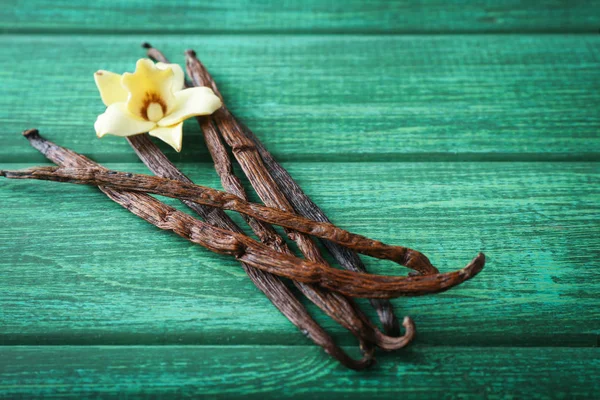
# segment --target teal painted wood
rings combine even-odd
[[[50,346],[34,347],[0,347],[0,392],[6,396],[42,397],[138,397],[145,396],[184,397],[204,395],[221,398],[278,398],[284,397],[327,399],[336,398],[377,399],[400,398],[414,399],[431,398],[497,399],[510,398],[544,399],[555,398],[595,398],[600,388],[600,349],[538,348],[490,348],[432,347],[414,346],[400,353],[387,355],[375,369],[367,373],[358,373],[344,369],[323,355],[321,350],[313,346],[162,346],[156,347]]]
[[[178,0],[178,5],[138,0],[85,3],[68,1],[9,0],[0,16],[0,72],[0,167],[22,167],[46,161],[17,134],[25,128],[39,127],[47,137],[121,170],[144,172],[128,145],[118,138],[95,139],[91,126],[102,109],[91,76],[96,69],[129,70],[143,54],[138,45],[146,39],[180,62],[183,49],[195,47],[217,79],[232,109],[253,129],[337,224],[359,233],[422,250],[443,270],[460,267],[479,249],[489,254],[485,272],[456,290],[432,297],[394,300],[400,315],[412,315],[418,326],[417,346],[379,357],[379,367],[359,374],[343,369],[302,336],[251,284],[237,264],[147,225],[90,188],[40,182],[0,182],[0,397],[169,396],[206,393],[216,397],[294,397],[505,398],[594,397],[598,391],[600,328],[599,212],[600,150],[599,1],[549,0],[535,3],[516,0],[457,2],[306,2],[222,1],[217,5]],[[196,125],[187,124],[183,154],[167,151],[197,182],[219,187]],[[316,317],[341,344],[355,346],[355,340],[312,307]],[[368,260],[371,271],[390,274],[406,273],[390,263]],[[492,35],[488,33],[528,33],[519,35]]]
[[[99,141],[92,130],[96,116],[104,111],[91,75],[98,69],[121,71],[132,70],[138,57],[145,55],[138,44],[147,39],[164,49],[174,61],[182,61],[181,51],[194,46],[218,81],[231,108],[242,118],[279,159],[291,161],[419,161],[464,160],[474,161],[597,160],[600,149],[600,79],[600,36],[375,36],[275,36],[242,37],[234,36],[82,36],[4,36],[0,37],[5,56],[0,61],[0,84],[5,95],[0,97],[0,162],[40,162],[44,159],[31,150],[25,152],[19,131],[36,126],[49,138],[93,156],[103,154],[112,162],[135,161],[136,157],[124,141],[111,136]],[[195,122],[189,121],[182,154],[168,153],[173,159],[197,162],[208,158]]]
[[[412,315],[419,329],[418,343],[463,345],[596,346],[600,336],[600,266],[596,256],[600,248],[598,201],[599,163],[294,163],[285,165],[304,188],[341,227],[390,243],[406,245],[423,251],[443,272],[462,267],[481,249],[490,259],[483,273],[457,289],[436,296],[393,300],[401,315]],[[0,296],[0,344],[304,344],[308,341],[255,289],[234,259],[216,255],[156,228],[133,216],[90,187],[38,181],[11,181],[3,179],[0,184],[4,226],[0,233],[2,290]],[[210,163],[180,165],[196,182],[215,187],[220,186]],[[344,344],[355,344],[351,336],[312,308],[320,322]],[[372,272],[403,275],[407,273],[394,264],[365,258]],[[146,172],[141,164],[106,164],[113,169],[135,172]]]
[[[6,31],[68,32],[72,33],[87,32],[102,33],[152,31],[199,33],[223,32],[236,33],[278,33],[283,32],[306,33],[343,33],[484,32],[596,32],[600,24],[599,3],[595,0],[547,0],[535,2],[516,0],[457,0],[446,2],[436,0],[400,1],[371,0],[367,2],[359,0],[339,0],[329,1],[311,0],[299,2],[266,0],[225,0],[214,3],[180,0],[167,2],[143,0],[100,0],[92,3],[63,0],[46,1],[40,0],[8,0],[0,17],[0,25]]]

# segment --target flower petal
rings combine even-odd
[[[175,107],[170,113],[158,122],[158,126],[168,126],[182,121],[190,117],[200,115],[209,115],[221,107],[221,101],[209,87],[195,87],[180,91],[175,93],[176,103]]]
[[[141,133],[147,132],[156,126],[156,124],[152,122],[141,120],[130,114],[127,110],[126,103],[113,103],[106,109],[105,113],[99,115],[94,125],[95,130],[98,137],[102,137],[107,134],[111,134],[117,136],[129,136]]]
[[[162,69],[157,68],[151,60],[147,59],[140,59],[136,64],[136,69],[134,73],[124,73],[122,79],[122,84],[129,93],[127,103],[127,107],[130,113],[144,119],[148,118],[146,112],[150,103],[158,103],[163,109],[163,114],[166,115],[172,110],[175,105],[175,98],[172,91],[174,83],[175,76],[172,68]]]
[[[99,90],[103,102],[107,107],[116,102],[126,102],[128,95],[128,93],[121,84],[121,80],[122,76],[118,74],[109,71],[99,70],[94,75],[95,82]]]
[[[174,75],[173,80],[172,92],[174,93],[179,91],[184,88],[184,73],[182,67],[177,64],[170,64],[159,62],[155,64],[157,68],[163,70],[170,68],[173,72]]]
[[[182,142],[182,131],[183,121],[172,126],[162,127],[158,127],[150,131],[149,130],[149,134],[160,139],[174,148],[177,152],[181,152]]]

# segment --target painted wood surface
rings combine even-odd
[[[346,371],[322,355],[321,351],[313,346],[269,346],[103,346],[14,346],[4,352],[0,365],[4,370],[0,391],[13,396],[105,396],[136,397],[142,396],[191,397],[202,395],[221,398],[345,398],[363,398],[384,399],[401,397],[410,399],[435,398],[499,398],[593,398],[600,387],[597,377],[600,373],[600,349],[558,348],[519,348],[491,347],[487,348],[415,346],[399,354],[382,357],[382,362],[367,374]],[[34,371],[30,368],[33,363],[38,367]]]
[[[485,273],[459,288],[437,296],[394,300],[400,312],[414,317],[419,329],[419,342],[438,345],[595,345],[600,331],[600,275],[595,258],[600,249],[598,238],[590,233],[597,229],[600,217],[597,211],[598,193],[589,189],[600,185],[600,168],[594,163],[320,163],[295,163],[285,165],[309,194],[344,228],[388,242],[418,248],[430,257],[434,264],[446,271],[462,267],[480,250],[489,255]],[[7,223],[0,237],[0,253],[6,254],[0,273],[9,289],[0,293],[4,324],[0,337],[4,344],[135,344],[182,343],[231,344],[308,343],[249,281],[238,264],[149,225],[107,199],[94,188],[49,182],[3,181],[0,196]],[[220,187],[211,164],[183,164],[181,168],[199,183]],[[365,258],[372,271],[387,274],[405,274],[396,264]],[[320,320],[346,344],[353,344],[351,336],[317,312]],[[141,164],[107,164],[110,168],[134,172],[147,172]],[[548,329],[549,318],[556,322]]]
[[[600,103],[600,35],[471,36],[309,36],[264,36],[247,38],[235,36],[176,36],[167,38],[152,36],[24,36],[4,35],[0,39],[6,57],[0,59],[4,95],[0,99],[0,135],[4,143],[0,150],[0,161],[44,161],[42,156],[24,156],[22,140],[17,133],[27,128],[37,127],[49,137],[82,152],[115,162],[136,161],[135,155],[124,141],[113,137],[97,140],[92,129],[96,116],[104,110],[91,75],[98,69],[121,71],[133,70],[136,60],[145,54],[139,46],[145,39],[162,48],[173,61],[183,62],[182,50],[194,47],[215,76],[232,110],[252,128],[279,159],[293,161],[426,161],[461,160],[472,161],[597,160],[600,152],[600,114],[595,106]],[[174,159],[197,162],[208,158],[206,148],[197,144],[201,136],[194,122],[190,121],[184,140],[185,151],[178,155],[169,150]],[[27,67],[19,70],[13,60],[21,60]],[[65,62],[54,62],[58,53]]]
[[[202,2],[191,0],[162,1],[154,0],[101,0],[91,3],[67,0],[6,0],[4,11],[0,16],[0,25],[4,31],[64,32],[133,33],[158,31],[196,33],[226,32],[231,33],[352,33],[371,34],[375,33],[454,32],[597,32],[600,23],[599,2],[595,0],[546,0],[535,2],[519,0],[462,0],[442,1],[438,0],[398,1],[374,0],[287,1],[251,0],[225,0],[217,2]]]
[[[0,180],[0,397],[120,397],[209,395],[214,397],[411,398],[593,398],[598,392],[600,329],[600,132],[600,71],[599,2],[551,0],[536,3],[513,0],[460,2],[308,1],[303,2],[227,1],[211,4],[182,0],[172,3],[136,0],[87,3],[70,1],[8,0],[0,14],[0,168],[20,168],[46,162],[18,133],[35,126],[48,138],[122,171],[147,172],[124,141],[114,138],[96,140],[91,124],[103,109],[91,77],[96,69],[128,71],[143,54],[139,43],[149,41],[180,63],[185,48],[195,48],[216,78],[232,110],[248,124],[329,216],[342,227],[374,238],[419,249],[444,271],[463,266],[480,249],[490,261],[481,275],[457,289],[437,296],[394,300],[399,315],[413,316],[419,330],[415,345],[394,354],[380,354],[377,368],[360,374],[340,368],[293,327],[248,280],[236,261],[211,253],[142,222],[91,188],[57,183]],[[184,151],[180,154],[162,147],[176,163],[198,183],[220,188],[196,124],[185,125]],[[351,336],[311,306],[310,311],[342,345],[356,345]],[[365,258],[371,271],[389,274],[406,273],[391,263]]]

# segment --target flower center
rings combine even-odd
[[[165,116],[166,112],[166,105],[163,99],[157,93],[151,92],[147,92],[144,97],[141,108],[140,113],[143,118],[149,121],[156,122],[160,120]]]
[[[147,119],[152,122],[156,122],[162,119],[164,115],[163,110],[161,104],[155,102],[151,102],[148,106],[146,110]]]

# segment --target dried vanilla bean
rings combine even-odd
[[[315,286],[299,282],[294,282],[301,292],[333,319],[352,332],[361,342],[361,349],[367,346],[365,339],[388,351],[395,350],[406,346],[414,336],[414,322],[407,316],[402,323],[406,330],[405,335],[398,337],[387,337],[377,329],[355,304],[337,293],[332,293]],[[215,163],[215,167],[221,178],[224,187],[236,194],[246,198],[246,194],[240,181],[234,174],[229,157],[210,119],[198,119],[204,132],[206,143]],[[278,251],[293,255],[285,243],[270,226],[263,224],[249,217],[249,224],[263,242]],[[290,215],[293,219],[296,215]]]
[[[477,256],[466,268],[450,273],[434,275],[407,277],[383,276],[339,270],[317,263],[274,251],[269,247],[246,236],[223,230],[194,219],[188,215],[162,203],[152,197],[139,201],[141,194],[129,192],[126,199],[118,193],[110,197],[118,200],[127,209],[149,222],[162,229],[171,231],[214,252],[233,256],[237,259],[268,272],[284,277],[302,282],[319,284],[323,287],[352,297],[379,298],[390,298],[404,296],[417,296],[443,292],[475,276],[482,268],[484,261],[483,255]]]
[[[310,300],[334,320],[349,330],[359,339],[361,349],[367,349],[372,345],[364,341],[375,342],[379,336],[374,333],[371,324],[358,317],[355,307],[350,303],[341,299],[339,294],[329,292],[313,285],[294,281],[295,286]],[[247,195],[239,178],[234,174],[231,161],[214,125],[211,119],[197,118],[203,132],[204,138],[214,163],[215,169],[220,177],[224,189],[238,196],[247,201]],[[285,242],[274,230],[271,226],[255,218],[242,214],[246,216],[248,224],[260,239],[264,243],[275,250],[290,255],[294,255]],[[403,347],[411,340],[414,333],[414,322],[410,319],[406,319],[404,324],[408,324],[406,339],[398,343],[398,348]]]
[[[254,143],[271,175],[283,193],[290,202],[298,214],[312,220],[327,223],[332,223],[326,215],[301,188],[290,175],[275,159],[253,132],[236,118],[247,138]],[[367,269],[357,253],[339,244],[325,239],[320,239],[323,245],[340,265],[346,269],[357,272],[367,272]],[[395,314],[393,306],[390,301],[383,299],[368,299],[377,313],[386,333],[391,336],[400,336],[400,330],[398,319]],[[212,79],[209,73],[207,76]]]
[[[166,156],[150,139],[147,134],[132,136],[127,138],[129,142],[140,158],[155,174],[165,177],[171,177],[189,183],[192,182],[180,171],[176,167]],[[351,331],[359,337],[361,351],[365,352],[365,357],[372,357],[373,352],[369,345],[363,339],[367,332],[362,325],[354,324]],[[183,200],[184,204],[191,208],[197,212],[207,212],[206,206],[195,204],[187,200]],[[341,312],[349,310],[343,310],[339,307],[327,307],[328,314],[338,310],[345,316],[347,316]],[[239,233],[243,232],[227,216],[227,219],[236,227],[233,229],[227,229]],[[272,236],[276,235],[274,230],[272,234],[266,229],[259,232]],[[413,330],[412,320],[408,320],[404,322]],[[322,305],[323,297],[315,299],[318,305]],[[217,211],[213,209],[212,213],[213,218]],[[276,241],[271,241],[271,245],[277,245]],[[405,345],[402,342],[398,345]],[[253,227],[257,227],[255,223]]]
[[[97,168],[33,167],[28,169],[2,172],[10,178],[47,180],[110,187],[123,190],[155,194],[222,209],[238,212],[252,218],[256,224],[260,221],[280,226],[331,241],[345,247],[376,258],[389,260],[417,269],[413,264],[417,262],[428,263],[427,258],[418,251],[399,246],[393,246],[346,231],[330,223],[323,223],[311,220],[289,212],[255,203],[251,203],[233,194],[203,186],[171,179],[140,174],[135,174]],[[285,244],[270,226],[266,225],[265,232],[258,230],[259,236],[264,236],[266,242],[277,242],[277,246],[282,248]]]
[[[301,190],[297,184],[291,178],[291,176],[271,158],[265,157],[266,148],[260,146],[256,146],[262,151],[261,155],[269,172],[278,185],[285,198],[290,201],[297,212],[316,218],[323,217],[325,222],[330,222],[322,212],[316,213],[306,214],[307,210],[320,210]],[[376,310],[385,329],[388,334],[395,336],[399,336],[399,328],[397,319],[394,314],[393,307],[389,301],[382,300],[370,299],[372,305]],[[323,243],[329,251],[340,264],[346,269],[365,272],[366,270],[360,259],[355,253],[339,247],[327,242]],[[206,69],[196,58],[194,52],[189,52],[188,59],[191,59],[190,68],[196,72],[195,80],[197,84],[202,83],[211,87],[216,94],[224,101],[216,84]],[[236,132],[242,135],[250,131],[244,127]],[[232,114],[228,114],[230,118],[237,122]],[[256,138],[252,136],[246,137],[251,140]]]
[[[351,331],[361,342],[361,348],[365,348],[365,339],[373,342],[385,350],[391,350],[403,347],[411,341],[414,335],[414,323],[410,318],[406,317],[403,322],[406,332],[404,336],[392,338],[386,336],[380,332],[362,312],[359,308],[350,301],[337,293],[330,293],[321,289],[308,284],[293,281],[302,293],[333,319]],[[218,132],[211,119],[197,118],[203,132],[207,146],[215,164],[215,168],[220,177],[225,189],[247,200],[243,186],[234,173],[227,152],[220,139]],[[271,227],[252,218],[245,219],[253,230],[263,242],[278,251],[282,251],[288,254],[292,254],[286,244]],[[169,62],[162,53],[154,49],[148,44],[143,44],[148,50],[150,56],[157,61]],[[186,85],[190,85],[186,80]]]
[[[130,137],[128,140],[142,161],[156,174],[163,176],[172,176],[176,179],[183,177],[187,179],[164,155],[145,135],[141,136],[136,137]],[[327,297],[334,297],[339,296],[336,294],[323,293],[320,295],[307,296],[318,306],[335,319],[339,321],[340,317],[348,319],[348,315],[353,315],[352,310],[338,306],[327,304]],[[278,236],[273,229],[264,224],[248,219],[249,225],[271,246],[280,251],[287,249],[284,240],[277,240]],[[361,350],[366,357],[372,357],[373,352],[370,344],[365,342],[368,331],[361,324],[355,323],[347,326],[359,339]],[[407,331],[414,331],[414,325],[411,319],[403,322],[408,326]],[[300,287],[301,291],[306,292],[305,284],[293,282]],[[404,340],[398,340],[398,347],[405,345]],[[162,62],[169,62],[165,58]],[[358,320],[354,322],[362,322]]]
[[[179,235],[214,252],[231,255],[243,262],[271,273],[298,281],[318,284],[325,288],[353,297],[378,298],[390,298],[404,296],[417,296],[443,292],[473,277],[482,270],[485,262],[485,256],[480,254],[461,270],[442,274],[405,277],[376,275],[335,269],[325,265],[279,253],[247,236],[211,226],[171,207],[145,194],[126,192],[100,187],[108,196],[135,214],[161,229],[173,231]],[[87,159],[71,151],[52,155],[58,150],[56,145],[47,141],[43,143],[37,139],[38,146],[34,146],[55,163],[67,166],[96,166]],[[28,131],[24,134],[29,138],[31,143],[36,145],[34,138],[41,139],[37,131]],[[80,156],[80,165],[68,155]]]
[[[101,168],[36,167],[18,171],[0,171],[0,175],[13,179],[38,179],[91,185],[144,193],[152,193],[185,200],[195,201],[210,206],[225,207],[236,203],[249,204],[233,195],[215,190],[164,178],[113,171]],[[361,313],[356,319],[350,314],[356,312],[348,302],[341,302],[319,288],[309,288],[309,294],[331,314],[335,315],[342,322],[360,339],[369,340],[385,350],[396,350],[407,345],[414,335],[414,324],[410,318],[405,318],[404,325],[407,331],[406,335],[399,338],[391,338],[381,334]],[[270,212],[281,215],[280,219],[285,221],[286,213],[276,209],[258,206]],[[235,211],[243,211],[243,208],[233,206],[229,208]],[[281,251],[292,254],[286,246]],[[193,189],[186,194],[185,187]],[[293,214],[289,214],[289,218],[298,218]],[[362,342],[362,348],[367,345]]]
[[[278,277],[248,265],[242,262],[242,266],[253,282],[287,318],[315,343],[324,348],[325,352],[329,354],[346,367],[356,370],[362,370],[372,365],[374,361],[372,349],[368,350],[362,359],[356,360],[350,357],[346,352],[336,345],[334,341],[308,313],[304,307],[294,296]],[[51,161],[61,166],[76,168],[102,167],[98,164],[85,157],[65,148],[59,146],[41,137],[38,131],[34,129],[25,131],[23,135],[28,139],[31,145],[42,153]],[[143,194],[134,195],[130,193],[105,187],[98,188],[115,201],[124,206],[132,201],[154,201],[153,197]],[[220,223],[226,226],[231,226],[234,230],[241,231],[230,219],[221,218],[224,211],[192,204],[199,212],[203,213],[208,221],[214,223]],[[162,153],[159,149],[154,160],[158,162],[156,168],[160,167]],[[144,135],[140,139],[140,145],[144,144]],[[149,139],[150,147],[155,146]]]
[[[206,141],[210,148],[210,137],[215,138],[221,136],[228,143],[254,189],[265,204],[274,207],[287,211],[293,211],[292,207],[275,183],[262,163],[259,155],[252,146],[248,146],[235,130],[235,125],[226,124],[234,118],[228,118],[228,111],[224,105],[211,116],[199,119]],[[301,290],[331,317],[344,326],[354,332],[357,326],[364,324],[370,328],[376,338],[384,340],[377,342],[380,347],[385,348],[386,342],[395,343],[399,346],[405,346],[409,336],[409,332],[404,336],[395,339],[387,336],[380,332],[356,304],[337,293],[328,293],[306,285],[298,284]],[[294,230],[284,229],[289,237],[297,243],[300,250],[306,258],[317,263],[327,265],[316,245],[311,238]],[[193,74],[197,71],[198,62],[190,61],[188,57],[186,62],[188,73],[198,85],[198,77]],[[419,267],[424,263],[431,265],[426,258],[422,257],[418,260],[412,258],[406,258],[404,253],[402,262],[410,261],[411,267]],[[217,171],[226,170],[218,167],[218,161],[213,155]],[[412,320],[406,316],[403,322],[413,324]],[[239,196],[246,199],[245,192],[237,192]],[[360,329],[357,333],[366,333],[366,329]],[[228,158],[226,151],[218,152]],[[224,184],[229,180],[224,179]]]
[[[167,177],[190,183],[191,182],[166,156],[151,140],[147,134],[128,137],[127,139],[132,147],[147,167],[156,174],[160,176]],[[210,212],[210,217],[215,218],[220,222],[227,221],[227,230],[242,233],[241,229],[221,210],[214,208],[209,208],[184,200],[182,202],[201,215]],[[360,342],[360,347],[365,359],[370,359],[375,355],[370,345],[359,338]],[[268,230],[264,232],[268,233]],[[412,321],[407,322],[412,323]]]

